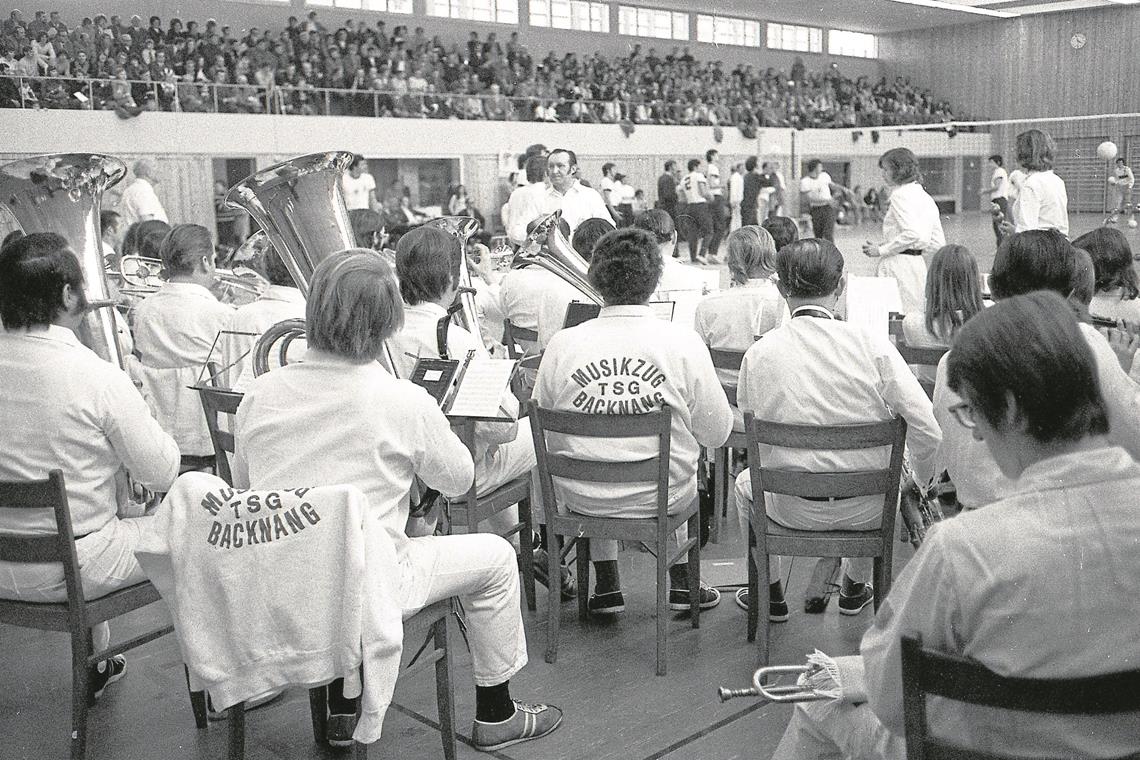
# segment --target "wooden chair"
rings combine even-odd
[[[63,473],[57,469],[50,472],[46,481],[0,481],[0,505],[7,509],[46,509],[54,511],[56,534],[35,536],[0,534],[0,560],[22,563],[62,563],[67,595],[67,602],[47,603],[0,600],[0,623],[47,631],[65,632],[70,635],[72,656],[72,721],[70,758],[80,760],[85,756],[87,737],[87,713],[94,700],[90,677],[91,669],[102,661],[173,632],[171,625],[149,631],[99,651],[93,651],[92,627],[161,600],[159,593],[149,581],[126,587],[94,600],[87,600],[84,595]],[[195,715],[205,718],[205,700],[192,699]]]
[[[536,610],[536,596],[533,563],[533,525],[531,507],[531,476],[528,474],[515,479],[482,496],[478,496],[478,483],[473,481],[467,493],[460,497],[444,500],[451,529],[462,527],[471,533],[482,522],[514,505],[518,504],[518,522],[501,534],[505,539],[518,533],[520,548],[520,567],[527,608],[532,612]],[[466,420],[456,424],[458,435],[472,455],[475,451],[474,421]]]
[[[199,386],[197,387],[203,407],[209,432],[214,449],[217,475],[229,485],[233,485],[230,456],[235,452],[235,441],[233,433],[221,426],[221,414],[235,415],[244,395],[234,391]]]
[[[905,733],[908,760],[1013,760],[1020,755],[990,753],[968,750],[929,735],[927,726],[926,697],[930,695],[965,703],[1019,711],[1060,715],[1114,715],[1128,712],[1140,714],[1140,669],[1095,676],[1060,679],[1035,679],[997,675],[977,662],[953,655],[923,648],[920,636],[904,635],[901,643]],[[1130,719],[1135,723],[1140,716],[1134,716]]]
[[[511,382],[511,390],[522,405],[530,400],[534,385],[534,380],[541,362],[542,353],[528,353],[520,341],[532,344],[537,351],[538,343],[538,335],[537,331],[516,326],[509,320],[504,320],[504,334],[503,341],[506,346],[509,358],[518,360],[522,371],[516,373]]]
[[[454,609],[454,598],[439,601],[423,609],[404,622],[404,642],[424,640],[425,648],[431,643],[431,648],[427,649],[399,674],[397,683],[416,674],[431,665],[435,668],[437,706],[445,760],[456,760],[456,740],[454,710],[454,690],[452,679],[448,618]],[[228,731],[228,760],[243,760],[245,744],[245,715],[244,704],[237,704],[227,709]],[[319,745],[324,745],[328,718],[327,691],[325,685],[309,689],[310,712],[314,741]],[[359,760],[367,758],[369,745],[353,742],[353,756]],[[358,701],[358,716],[362,702]]]
[[[709,540],[719,544],[719,536],[722,520],[726,514],[729,490],[732,486],[730,481],[731,471],[732,451],[736,449],[744,449],[748,446],[744,433],[733,430],[724,445],[715,450],[713,468],[714,500],[714,513],[710,525]],[[745,351],[736,351],[710,348],[709,351],[714,367],[719,370],[732,370],[739,373]],[[734,408],[737,404],[737,385],[722,384],[729,402]]]
[[[745,419],[754,507],[750,520],[748,640],[753,641],[760,630],[759,651],[760,667],[768,665],[770,639],[768,555],[822,557],[874,557],[874,606],[876,610],[889,591],[891,581],[893,537],[907,427],[904,418],[864,424],[840,426],[814,426],[785,424],[756,420],[751,413],[745,413]],[[882,519],[879,529],[863,531],[844,530],[824,531],[793,530],[782,526],[767,517],[765,493],[781,494],[819,500],[884,494]],[[803,450],[851,450],[891,446],[889,465],[883,469],[849,472],[814,472],[765,466],[758,451],[761,444]]]
[[[516,359],[522,359],[527,353],[524,346],[520,344],[521,340],[537,346],[538,342],[538,331],[516,326],[508,318],[504,323],[503,341],[507,349],[509,358]]]
[[[588,618],[588,589],[591,538],[611,539],[646,543],[656,555],[656,672],[660,677],[666,674],[667,617],[668,613],[669,568],[687,558],[689,570],[690,611],[692,628],[699,628],[700,544],[700,520],[698,499],[676,514],[668,514],[671,417],[670,409],[639,415],[592,415],[541,409],[533,400],[530,404],[530,414],[547,521],[547,546],[558,546],[556,535],[568,536],[576,539],[579,620]],[[651,518],[595,517],[559,510],[553,483],[554,477],[597,483],[656,483],[657,515]],[[656,456],[638,462],[609,462],[584,460],[548,452],[546,433],[596,438],[625,439],[639,437],[655,437],[659,443]],[[555,663],[557,656],[561,605],[559,584],[550,583],[546,662]],[[688,538],[670,557],[667,537],[683,524],[688,525]],[[549,555],[549,578],[559,578],[559,554],[552,551]]]
[[[950,350],[946,347],[914,347],[907,344],[904,337],[900,334],[897,338],[896,347],[901,355],[908,365],[917,365],[937,367],[943,356]],[[935,383],[920,378],[919,382],[929,399],[933,397]]]

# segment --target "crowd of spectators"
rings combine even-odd
[[[209,18],[205,23],[169,19],[95,15],[70,28],[56,12],[37,11],[30,22],[16,9],[0,28],[1,107],[106,108],[131,116],[147,110],[296,113],[505,120],[738,126],[746,132],[762,127],[830,128],[947,122],[952,119],[951,107],[898,76],[894,81],[848,78],[833,64],[824,71],[809,72],[798,57],[790,72],[748,64],[729,69],[720,61],[697,61],[686,47],[674,47],[665,55],[636,43],[625,57],[551,53],[537,60],[513,31],[504,42],[493,32],[482,39],[473,31],[465,43],[449,42],[406,26],[350,20],[336,29],[325,27],[314,10],[303,19],[293,16],[279,32],[255,27],[240,31]]]

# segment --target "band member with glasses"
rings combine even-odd
[[[948,358],[947,381],[959,399],[949,407],[953,424],[982,444],[1013,489],[991,505],[936,524],[900,574],[861,643],[861,657],[836,657],[846,691],[861,686],[866,699],[860,704],[839,700],[798,703],[773,760],[843,757],[901,760],[906,757],[903,687],[900,636],[919,634],[924,647],[973,660],[1004,677],[1055,679],[1093,676],[1134,668],[1140,654],[1134,606],[1121,601],[1140,595],[1140,523],[1135,518],[1136,493],[1140,487],[1140,464],[1109,438],[1110,416],[1098,380],[1098,361],[1068,304],[1057,293],[1037,292],[1004,300],[965,323]],[[940,699],[927,701],[928,732],[974,755],[1042,757],[1123,757],[1140,751],[1134,720],[1118,715],[1065,715],[1010,711]]]
[[[401,570],[400,587],[405,618],[439,600],[457,595],[462,600],[476,686],[476,712],[472,738],[476,749],[491,751],[549,734],[561,723],[559,708],[512,701],[508,680],[527,663],[515,552],[500,536],[479,533],[409,538],[404,532],[409,512],[408,495],[415,476],[447,497],[466,493],[475,471],[471,457],[434,400],[418,386],[392,376],[378,361],[386,343],[404,324],[404,310],[394,272],[374,251],[354,249],[329,256],[315,269],[306,306],[308,350],[305,361],[268,372],[252,382],[236,416],[235,486],[262,489],[334,484],[354,484],[368,496],[370,508],[394,543]],[[333,687],[330,691],[329,741],[350,741],[355,723],[355,706]]]

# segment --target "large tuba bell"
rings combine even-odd
[[[558,223],[561,218],[561,211],[557,210],[539,221],[515,255],[512,264],[512,268],[528,265],[534,265],[544,268],[572,285],[588,299],[600,305],[604,305],[604,300],[589,281],[587,274],[589,265],[573,248],[558,228]]]
[[[123,178],[127,170],[122,161],[105,155],[84,153],[67,153],[41,156],[19,160],[0,167],[0,201],[12,214],[26,233],[57,233],[64,237],[75,254],[83,271],[90,308],[78,330],[79,340],[102,358],[125,368],[118,341],[113,299],[105,277],[99,217],[102,193]]]

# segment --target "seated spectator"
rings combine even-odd
[[[1097,384],[1098,362],[1065,302],[1055,293],[1040,292],[1001,301],[963,326],[949,360],[948,383],[960,400],[952,406],[955,424],[978,438],[1013,489],[990,507],[937,523],[902,571],[861,644],[862,658],[847,658],[843,672],[856,674],[866,698],[862,704],[831,700],[798,704],[773,757],[778,760],[836,757],[906,758],[903,701],[900,636],[919,634],[925,647],[970,659],[1003,676],[1033,679],[1081,678],[1126,669],[1140,657],[1140,644],[1132,633],[1133,611],[1119,601],[1140,592],[1140,525],[1135,518],[1135,494],[1140,485],[1140,468],[1127,451],[1108,440],[1109,414]],[[930,735],[973,753],[1035,757],[1122,757],[1140,749],[1133,721],[1118,715],[1063,715],[1009,711],[936,699],[927,704]],[[1072,587],[1059,594],[1058,581]],[[1056,635],[1038,636],[1046,628]]]
[[[1110,227],[1099,227],[1077,238],[1073,243],[1075,247],[1087,250],[1092,260],[1095,271],[1095,292],[1089,307],[1090,313],[1094,316],[1112,320],[1125,320],[1132,324],[1140,325],[1140,287],[1134,267],[1132,250],[1125,235],[1120,230]]]
[[[807,238],[782,248],[775,258],[780,291],[787,301],[791,318],[767,333],[747,351],[741,368],[737,398],[740,410],[764,421],[808,425],[845,425],[889,420],[900,414],[908,423],[907,441],[910,461],[919,482],[929,482],[934,472],[933,461],[941,436],[929,399],[887,336],[874,335],[852,323],[836,320],[834,311],[845,287],[844,260],[832,242]],[[817,501],[778,494],[765,494],[767,517],[788,528],[804,530],[871,530],[880,526],[884,499],[878,496]],[[800,450],[761,446],[761,455],[770,466],[792,467],[817,472],[874,469],[887,466],[888,448],[837,452]],[[838,604],[841,615],[855,615],[874,600],[870,581],[872,558],[843,559],[843,577]],[[780,557],[770,556],[770,620],[784,622],[790,616],[780,580]],[[747,469],[736,478],[735,497],[745,535],[755,496]],[[748,589],[737,592],[737,603],[747,610]]]
[[[770,216],[763,221],[761,225],[772,237],[777,253],[784,247],[799,240],[799,229],[794,220],[781,216]]]
[[[964,323],[983,309],[980,280],[976,261],[968,249],[963,246],[952,244],[941,247],[935,254],[926,278],[924,311],[907,313],[902,321],[903,337],[908,346],[948,348]],[[935,367],[916,367],[915,372],[920,381],[935,382]]]
[[[696,469],[700,446],[721,446],[731,431],[731,411],[702,341],[690,327],[657,321],[647,303],[656,289],[662,266],[657,244],[650,234],[637,228],[611,231],[596,243],[588,279],[606,301],[599,317],[555,334],[543,355],[533,396],[543,408],[584,413],[642,413],[668,405],[672,411],[670,483],[670,512],[689,507],[697,497]],[[558,479],[559,505],[575,512],[610,517],[644,518],[656,514],[656,483],[602,484]],[[590,545],[595,574],[595,589],[588,606],[593,614],[618,614],[625,608],[618,568],[616,541],[593,539]],[[641,461],[656,453],[656,440],[625,439],[620,446],[595,439],[585,443],[553,436],[548,442],[552,454],[570,454],[609,461]],[[669,609],[689,609],[688,564],[677,564],[670,569]],[[699,606],[707,609],[719,603],[720,592],[701,584]],[[617,357],[621,368],[612,374],[600,375],[599,362],[607,365]],[[685,525],[674,534],[674,548],[688,537]],[[583,385],[582,376],[599,375]]]

